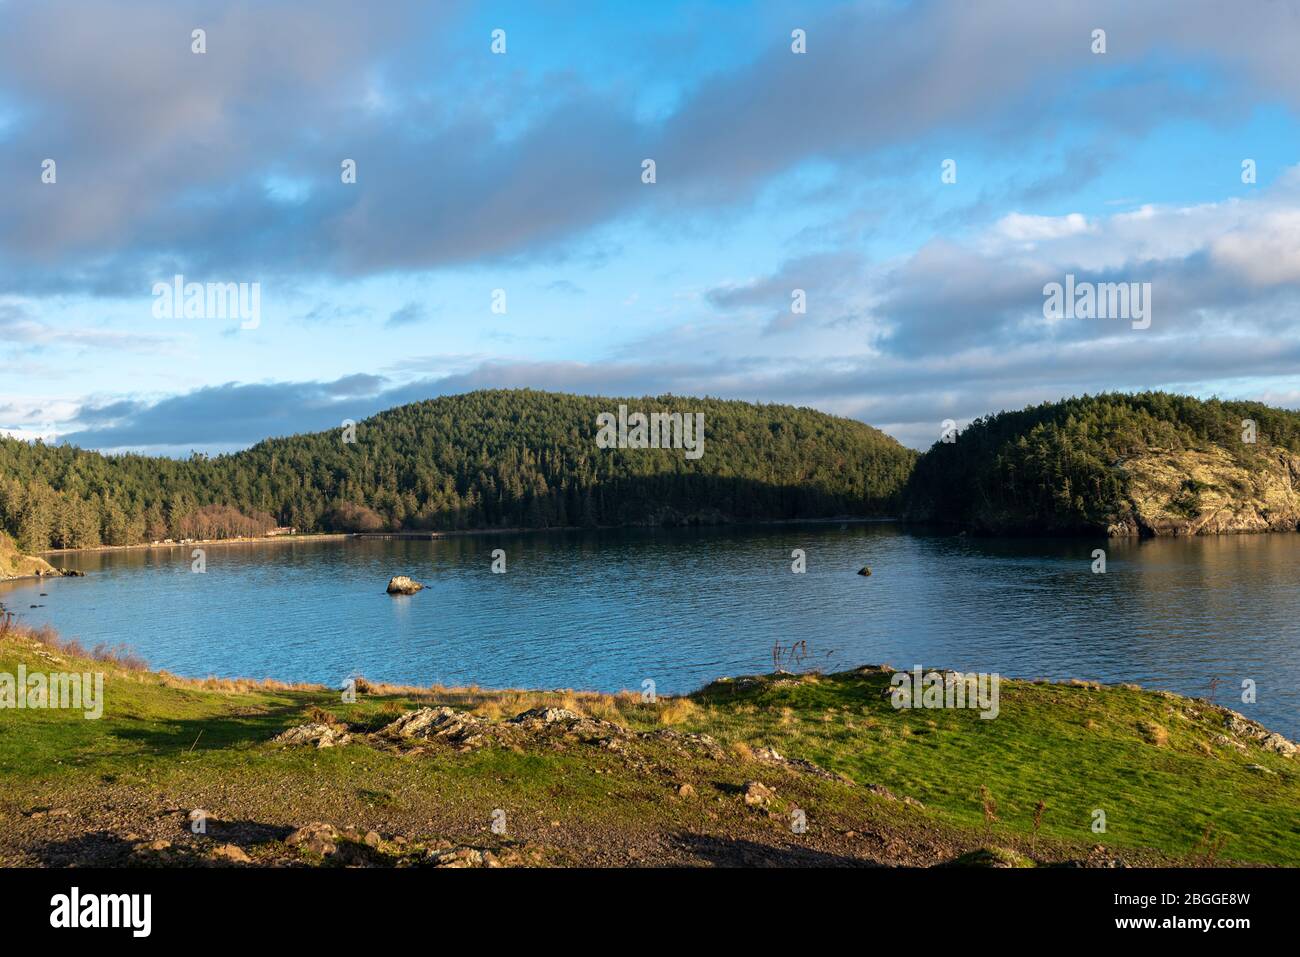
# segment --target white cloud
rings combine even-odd
[[[1046,216],[1032,215],[1013,212],[1003,217],[994,227],[994,232],[1013,242],[1028,243],[1077,235],[1090,232],[1094,228],[1082,213],[1072,213],[1062,216]]]
[[[1254,285],[1267,286],[1300,282],[1300,207],[1266,213],[1216,239],[1211,245],[1210,250],[1213,260],[1220,265],[1238,272]]]

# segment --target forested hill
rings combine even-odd
[[[356,424],[355,442],[345,442],[344,429],[268,440],[238,454],[177,460],[135,455],[106,456],[69,447],[0,438],[0,527],[11,532],[25,550],[258,534],[274,526],[295,526],[300,532],[650,524],[879,515],[895,509],[916,454],[870,426],[803,408],[678,397],[611,399],[522,390],[494,390],[444,397],[395,408]],[[601,449],[596,443],[598,413],[616,413],[621,402],[632,412],[704,412],[704,453],[689,460],[680,449]]]
[[[1295,529],[1300,513],[1300,414],[1250,402],[1205,401],[1158,392],[1085,396],[986,417],[974,422],[951,443],[937,443],[920,458],[905,493],[907,518],[958,524],[978,531],[1031,533],[1188,534]]]

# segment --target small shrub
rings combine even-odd
[[[318,724],[323,724],[331,726],[339,726],[345,724],[332,713],[322,707],[315,705],[310,705],[306,711],[307,723]]]
[[[694,702],[686,698],[673,698],[665,700],[657,715],[658,723],[665,725],[674,725],[682,722],[694,714],[696,710]]]
[[[754,760],[753,750],[745,742],[738,741],[731,743],[731,749],[734,754],[743,761],[749,762]]]
[[[1167,729],[1163,726],[1154,722],[1142,721],[1139,725],[1139,730],[1146,741],[1157,747],[1167,747],[1169,742]]]

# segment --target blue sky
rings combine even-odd
[[[937,439],[941,423],[1081,392],[1159,388],[1300,406],[1300,350],[1292,319],[1300,286],[1300,62],[1293,54],[1300,4],[982,2],[433,4],[395,1],[364,13],[343,0],[224,3],[148,0],[128,6],[0,1],[0,431],[98,448],[173,454],[237,449],[269,436],[332,427],[397,403],[480,387],[528,387],[610,395],[691,394],[801,404],[865,420],[920,448]],[[1043,319],[1041,287],[1066,275],[1152,284],[1152,325]],[[262,308],[256,329],[225,318],[157,318],[152,289],[179,272],[187,281],[259,284]],[[342,160],[357,161],[357,183],[340,182]],[[806,291],[807,313],[790,311],[792,290]],[[57,181],[42,183],[42,160],[57,161]],[[656,183],[641,182],[644,158],[656,160]],[[806,31],[806,53],[791,51],[792,30]],[[208,50],[192,53],[191,31],[202,28]],[[1106,30],[1106,53],[1092,52],[1094,29]],[[956,160],[956,183],[940,179],[944,160]],[[506,31],[504,56],[490,49],[495,29]],[[493,290],[505,290],[506,313],[492,311]],[[1246,158],[1257,163],[1256,182],[1241,181]]]

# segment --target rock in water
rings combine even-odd
[[[860,576],[869,577],[873,574],[869,566],[863,566],[857,574]]]
[[[387,593],[391,595],[411,595],[421,590],[425,587],[423,584],[416,582],[407,576],[395,576],[390,581],[387,587]]]

